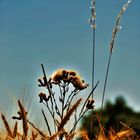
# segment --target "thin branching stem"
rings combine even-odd
[[[46,137],[44,133],[40,130],[38,130],[40,129],[36,127],[31,121],[27,120],[28,123],[38,132],[39,132],[39,134],[45,138]]]
[[[58,84],[60,92],[61,97],[60,97],[62,100],[62,90],[60,84]]]
[[[57,125],[55,118],[50,108],[49,107],[49,106],[46,102],[46,104],[43,102],[42,102],[47,108],[53,120],[55,125]]]
[[[53,94],[48,83],[47,77],[45,71],[43,64],[41,64],[42,69],[44,77],[44,81],[46,84],[46,88],[47,88],[50,95],[51,106],[53,114],[54,117],[55,112],[54,114],[54,110],[53,105],[54,107],[53,103],[52,94]]]
[[[76,126],[81,119],[81,117],[82,119],[84,115],[88,110],[89,109],[85,109],[82,113],[80,117],[79,115],[79,119],[78,117],[77,120],[74,124],[73,128],[71,129],[70,134],[74,131]]]
[[[69,110],[69,109],[74,97],[81,91],[77,90],[79,91],[76,90],[71,97],[68,102],[68,106],[67,110]]]
[[[74,125],[77,121],[77,109],[75,109],[74,120],[75,122]],[[74,130],[75,132],[75,128],[76,128],[75,126]]]
[[[65,86],[63,87],[62,100],[62,111],[61,116],[63,119],[64,111],[64,107],[66,94]]]
[[[88,96],[85,101],[81,109],[81,111],[79,115],[80,117],[85,107],[88,100],[92,94],[94,90],[95,90],[99,83],[99,81],[98,81]]]
[[[52,98],[54,102],[55,106],[55,110],[57,114],[60,118],[62,117],[60,111],[56,102],[56,100],[54,96],[54,92],[52,95]]]
[[[69,107],[70,106],[70,102],[73,95],[74,93],[75,95],[76,89],[75,89],[72,91],[71,92],[68,97],[66,101],[65,107],[64,107],[65,109],[67,105]]]
[[[41,111],[42,113],[46,124],[49,132],[50,137],[51,136],[51,132],[49,124],[44,112],[42,108]]]

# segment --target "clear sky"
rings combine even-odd
[[[55,69],[63,67],[77,70],[88,83],[91,83],[92,41],[92,31],[88,22],[89,17],[90,19],[90,0],[22,0],[0,0],[0,109],[7,105],[10,96],[19,97],[19,92],[23,87],[23,85],[30,89],[30,94],[38,100],[37,93],[38,95],[37,79],[41,74],[40,63],[43,63],[46,69],[48,75],[54,71]],[[125,14],[123,16],[121,23],[122,29],[118,32],[114,50],[108,79],[107,90],[105,99],[113,100],[117,95],[123,95],[127,100],[129,105],[135,109],[140,111],[140,66],[140,23],[140,0],[133,0]],[[100,83],[95,93],[96,106],[98,107],[101,103],[102,92],[106,68],[109,52],[109,43],[111,39],[112,31],[116,17],[125,1],[126,0],[96,0],[96,8],[97,18],[96,22],[97,26],[96,31],[96,55],[95,57],[96,61],[95,68],[95,81],[99,80]]]

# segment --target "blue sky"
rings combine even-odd
[[[39,90],[37,86],[37,79],[41,74],[40,63],[43,63],[49,76],[55,69],[63,67],[77,70],[84,78],[89,83],[91,83],[92,47],[92,31],[88,22],[89,17],[90,19],[90,0],[70,0],[72,1],[62,0],[59,1],[55,0],[26,0],[22,1],[16,0],[0,0],[0,109],[7,104],[10,95],[19,99],[19,92],[23,87],[23,85],[30,89],[30,95],[38,99],[37,95]],[[136,110],[140,110],[140,106],[139,102],[140,96],[139,92],[140,90],[140,62],[139,64],[140,56],[140,27],[139,29],[140,21],[140,7],[139,9],[140,1],[138,0],[134,0],[131,4],[121,20],[122,29],[118,32],[112,59],[111,64],[105,99],[114,100],[115,97],[119,95],[123,95],[131,106]],[[116,17],[125,1],[126,0],[96,0],[97,25],[96,32],[96,48],[95,81],[99,80],[100,83],[95,93],[96,106],[99,107],[101,100],[104,79],[109,52],[109,43],[111,39],[112,31]]]

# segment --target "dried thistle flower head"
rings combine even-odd
[[[69,70],[68,72],[69,76],[76,76],[76,74],[77,72],[73,70]]]
[[[55,71],[51,76],[49,80],[49,83],[54,84],[60,84],[62,79],[64,81],[67,79],[68,75],[68,74],[67,70],[63,69],[59,69]]]
[[[61,82],[66,83],[72,83],[73,86],[78,90],[82,90],[88,87],[88,83],[87,85],[85,82],[77,72],[73,70],[59,69],[55,71],[51,76],[49,82],[51,84],[57,84],[61,85],[63,83]]]
[[[81,80],[81,77],[77,75],[73,77],[71,81],[71,82],[75,88],[79,90],[83,90],[87,88],[89,85],[86,83],[85,82],[82,78]]]
[[[40,103],[44,101],[47,102],[49,99],[49,97],[47,98],[45,93],[42,93],[42,92],[38,95],[40,99],[39,103],[40,101]]]
[[[46,87],[47,83],[46,82],[45,77],[41,78],[39,78],[38,81],[39,82],[38,86],[41,87]]]
[[[95,101],[93,99],[89,99],[87,102],[86,107],[88,109],[94,109],[94,105],[93,105]]]

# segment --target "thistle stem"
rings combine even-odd
[[[50,137],[51,136],[51,132],[49,124],[44,112],[43,109],[41,109],[43,116],[47,126],[49,133]]]
[[[99,83],[99,81],[98,81],[88,96],[85,101],[83,105],[80,113],[79,115],[80,117],[85,107],[88,100],[98,85]]]

